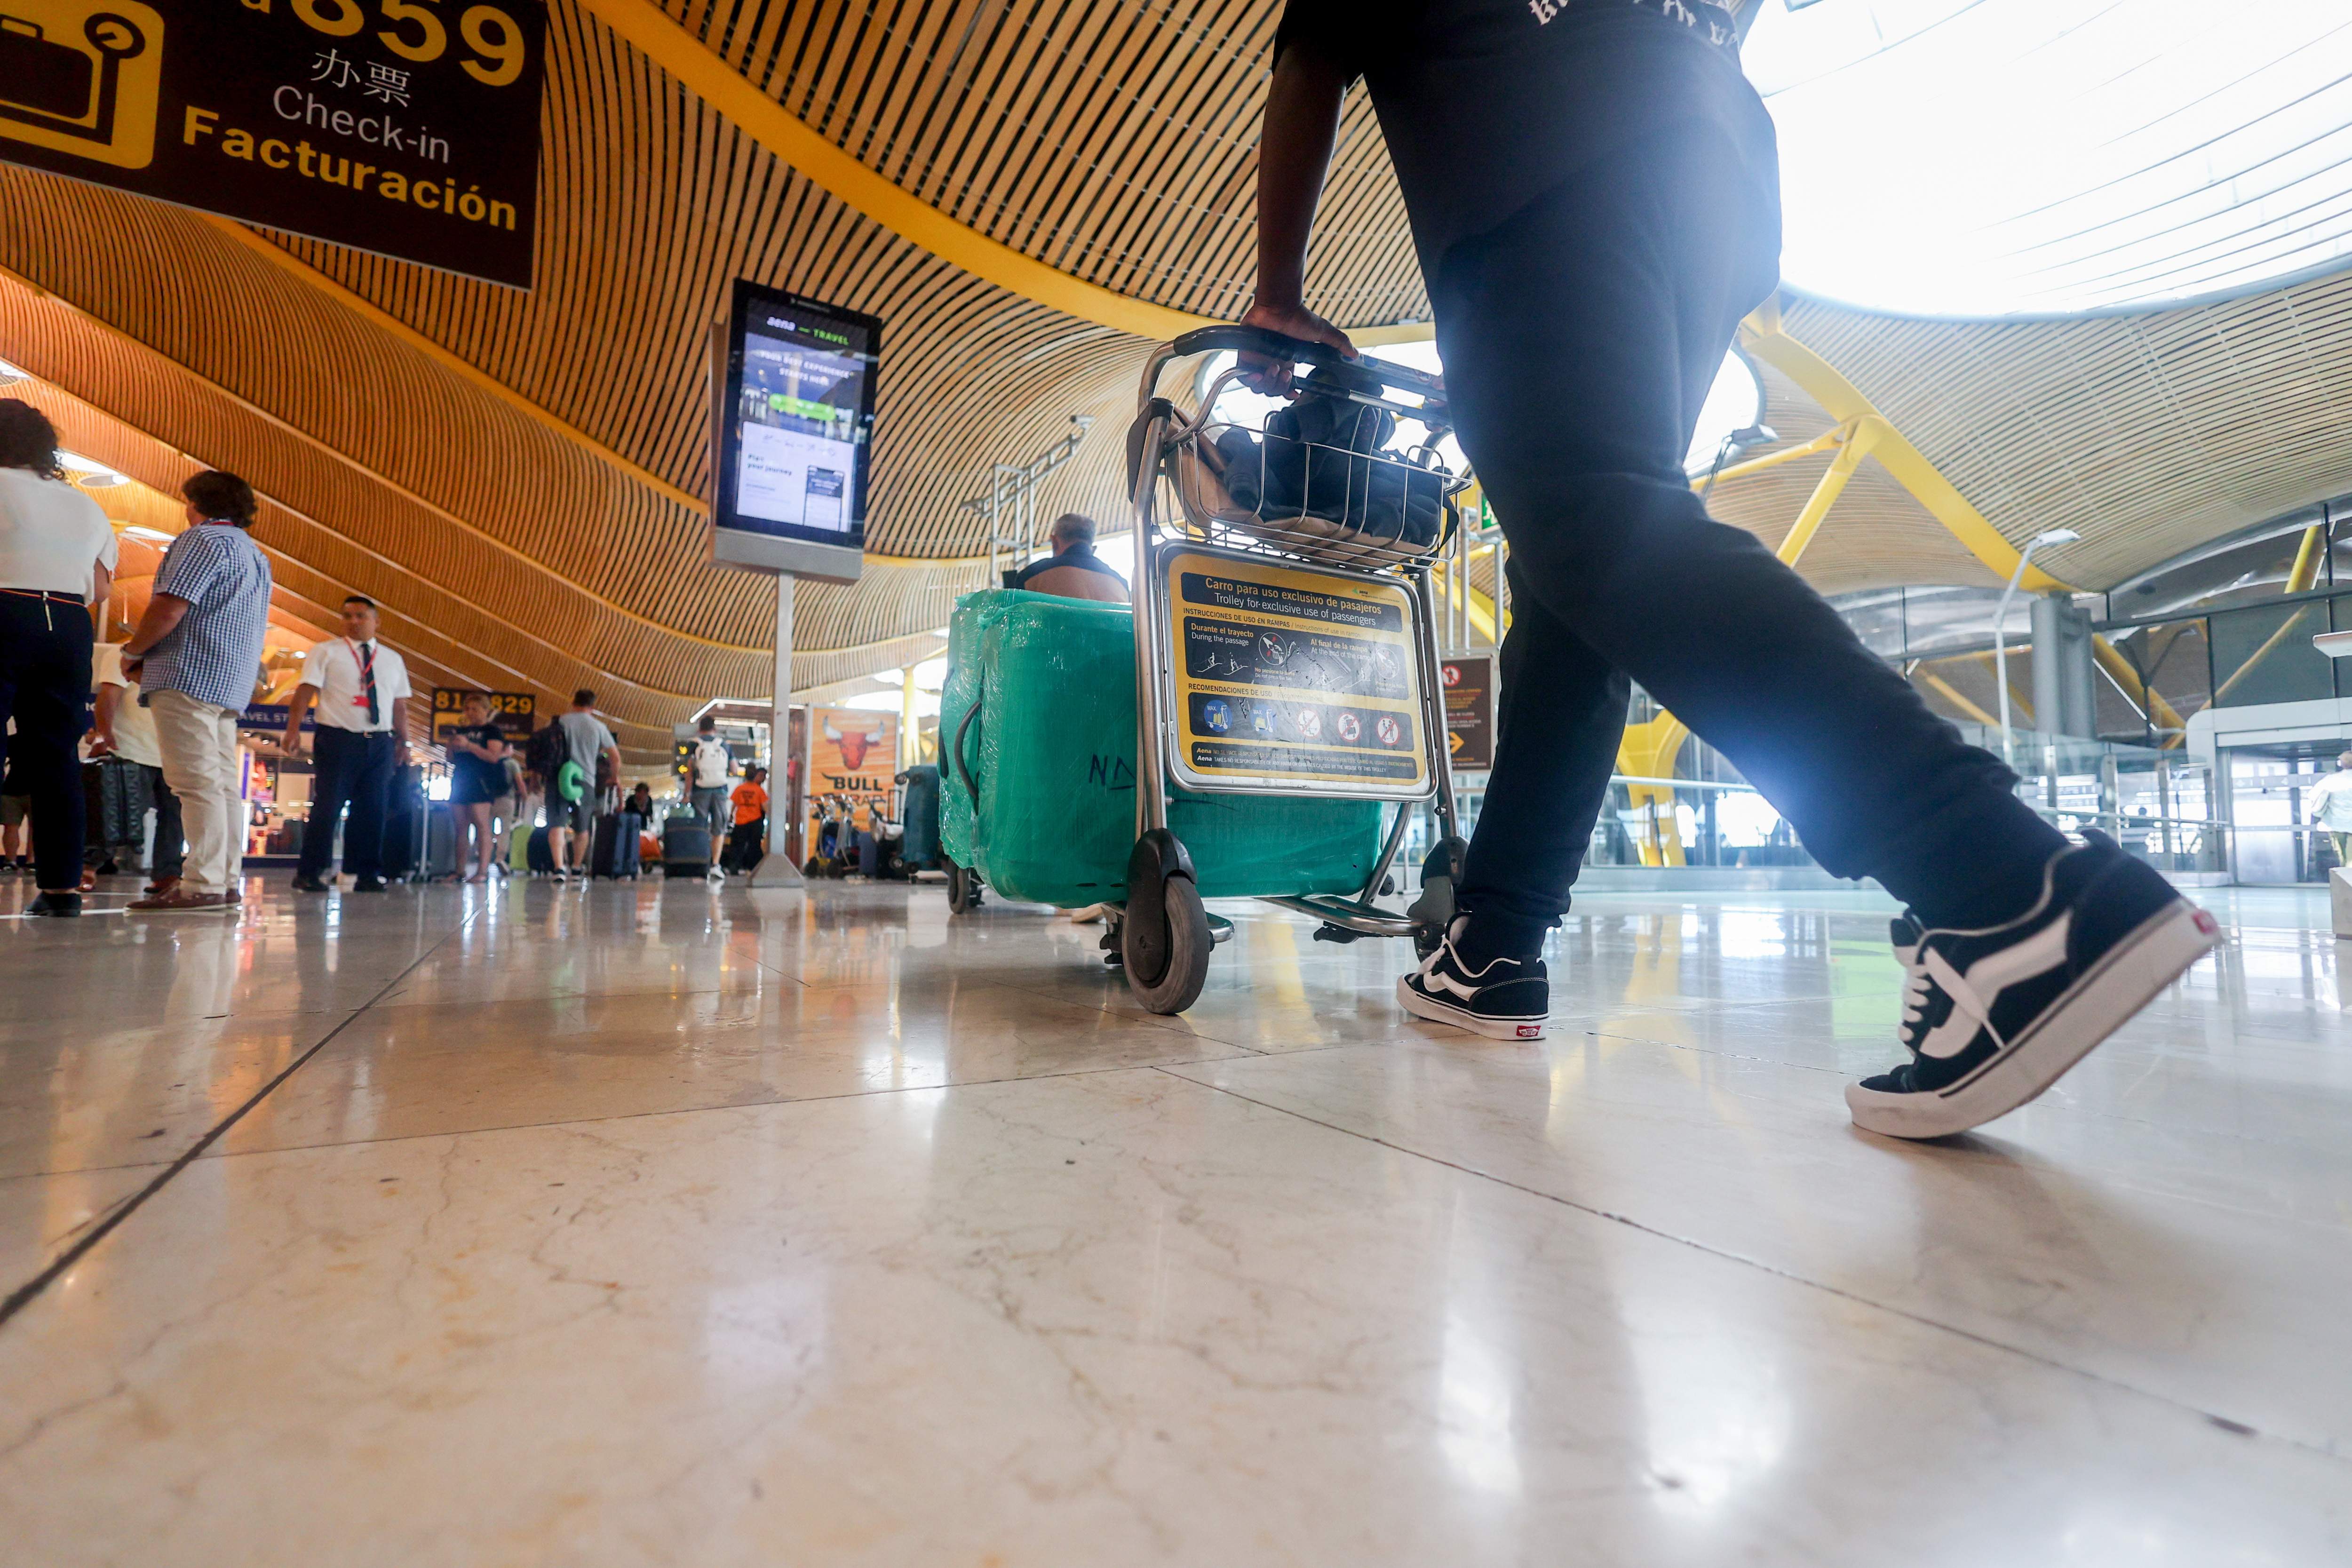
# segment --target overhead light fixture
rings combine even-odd
[[[165,531],[143,525],[129,524],[121,531],[128,536],[150,542],[169,543],[174,536]]]
[[[26,373],[5,360],[0,360],[0,387],[14,385],[28,378]]]
[[[110,488],[127,482],[126,477],[97,462],[63,448],[58,448],[57,456],[59,466],[66,470],[71,481],[87,489]]]

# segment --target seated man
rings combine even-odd
[[[1028,564],[1013,575],[1009,586],[1044,594],[1121,604],[1131,603],[1127,584],[1116,571],[1098,558],[1092,548],[1097,527],[1093,520],[1078,513],[1065,513],[1053,523],[1050,537],[1055,554]]]

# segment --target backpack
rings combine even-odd
[[[559,723],[552,721],[530,732],[524,752],[524,768],[540,781],[542,790],[551,784],[557,771],[569,755],[568,741]]]

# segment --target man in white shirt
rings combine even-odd
[[[715,733],[715,719],[706,714],[689,748],[688,763],[691,808],[708,828],[714,847],[724,841],[732,757],[728,747]]]
[[[348,803],[351,817],[344,829],[342,868],[353,874],[355,892],[382,892],[384,821],[395,771],[407,763],[406,702],[412,691],[402,656],[377,642],[379,614],[373,600],[353,594],[341,605],[343,636],[315,644],[306,654],[303,675],[289,704],[283,749],[289,757],[299,756],[301,720],[316,704],[313,796],[294,888],[300,892],[328,891],[322,878],[332,854],[337,820]]]
[[[2338,867],[2352,868],[2352,751],[2338,756],[2336,772],[2322,780],[2306,798],[2313,820],[2330,835]]]

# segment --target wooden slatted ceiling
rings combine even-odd
[[[700,521],[202,219],[40,175],[0,171],[0,262],[94,317],[0,286],[0,350],[173,447],[250,474],[285,505],[275,544],[331,598],[353,585],[402,608],[452,669],[508,668],[557,694],[584,680],[647,749],[701,697],[763,695],[772,606],[765,582],[703,567]],[[983,548],[983,527],[961,503],[985,488],[992,461],[1032,456],[1087,412],[1096,434],[1038,499],[1125,526],[1119,468],[1140,344],[988,286],[896,237],[808,184],[625,47],[572,0],[555,0],[551,26],[538,286],[522,294],[297,239],[273,239],[288,254],[679,489],[704,486],[705,335],[734,276],[749,276],[878,313],[887,322],[872,546],[886,554],[967,556]],[[1255,128],[1276,0],[1227,0],[1184,8],[1109,0],[1052,7],[1008,1],[660,0],[683,26],[850,154],[1010,246],[1110,288],[1207,315],[1236,311],[1248,291]],[[2346,468],[2342,280],[2211,310],[2113,321],[1963,327],[1880,321],[1799,302],[1790,324],[1851,375],[2014,539],[2069,521],[2093,542],[2059,565],[2091,584],[2333,487]],[[1386,157],[1361,93],[1350,97],[1311,279],[1318,304],[1351,323],[1419,318],[1427,308]],[[980,567],[878,571],[854,590],[803,584],[795,604],[800,642],[794,683],[807,686],[917,656]],[[1884,474],[1866,465],[1804,563],[1829,589],[1984,577]],[[1776,541],[1827,458],[1718,492],[1723,513]],[[1776,384],[1769,419],[1794,439],[1820,427],[1821,411]]]
[[[2223,303],[2155,313],[2038,321],[1959,322],[1889,319],[1794,299],[1783,310],[1790,331],[1839,367],[2013,543],[2050,528],[2074,527],[2084,542],[2052,555],[2053,569],[2086,588],[2113,584],[2195,545],[2340,492],[2352,464],[2352,272]]]
[[[660,0],[668,15],[794,115],[877,172],[992,237],[1095,283],[1171,307],[1228,319],[1246,304],[1253,269],[1255,136],[1280,0],[1213,0],[1193,5],[1119,0],[1047,5],[1039,0],[929,0],[880,5],[845,0],[787,6],[770,0]],[[1425,320],[1427,308],[1404,215],[1367,98],[1351,94],[1325,208],[1312,287],[1328,312],[1349,324]]]
[[[1910,584],[1985,584],[2000,583],[1880,465],[1864,460],[1799,562],[1801,574],[1825,595]],[[1777,549],[1833,458],[1825,452],[1717,487],[1708,500],[1717,519],[1749,530]],[[1819,405],[1772,365],[1759,365],[1765,395],[1762,420],[1782,437],[1781,445],[1802,445],[1827,432],[1833,423]]]

